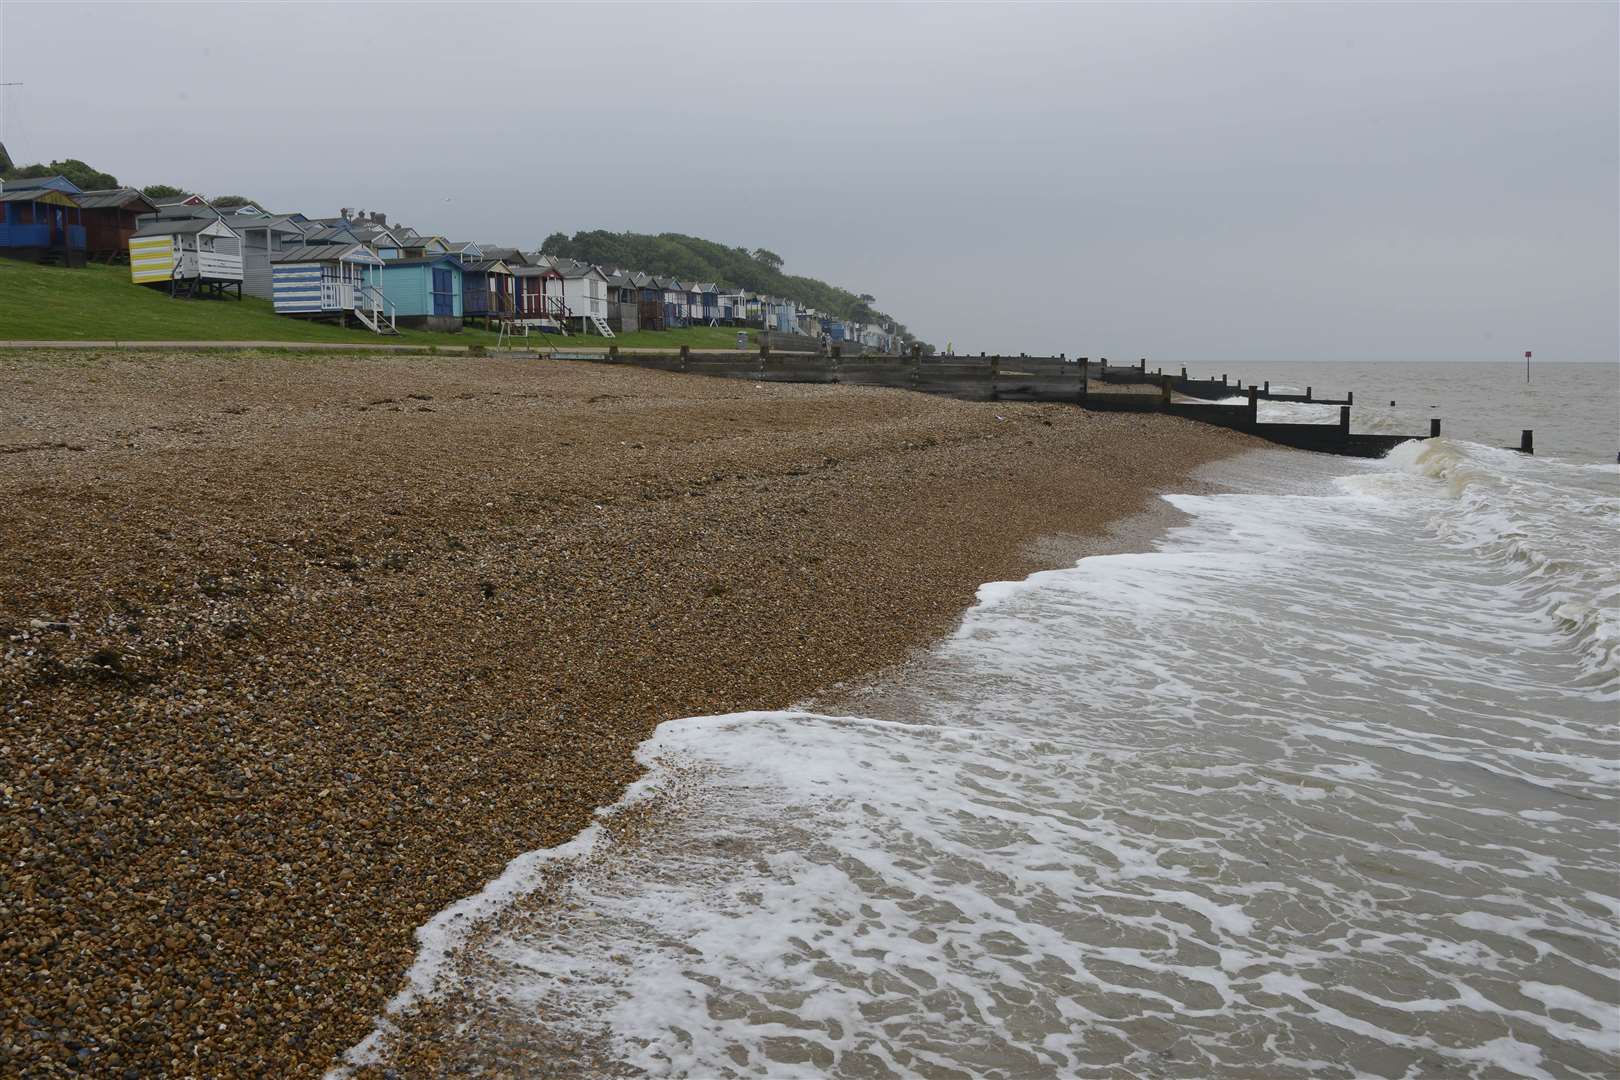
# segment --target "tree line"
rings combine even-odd
[[[101,171],[78,159],[68,159],[17,166],[0,145],[0,181],[48,177],[60,175],[84,191],[112,189],[121,186],[115,175]],[[150,200],[161,201],[178,199],[190,194],[186,190],[172,185],[158,183],[147,185],[139,190]],[[212,205],[225,209],[250,204],[263,209],[256,200],[240,195],[221,195],[208,200]]]
[[[642,271],[687,282],[712,282],[757,293],[783,297],[838,317],[868,324],[892,323],[899,337],[912,339],[904,325],[874,308],[875,297],[868,293],[857,293],[813,278],[785,273],[783,258],[768,249],[733,246],[678,233],[647,234],[601,230],[576,231],[572,237],[557,231],[546,238],[540,252],[597,265]]]

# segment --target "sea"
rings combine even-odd
[[[955,633],[845,707],[670,719],[638,751],[649,772],[607,816],[657,806],[656,824],[631,845],[600,823],[562,847],[520,856],[500,878],[424,925],[410,985],[348,1062],[387,1064],[396,1019],[451,993],[514,1045],[589,1044],[579,1074],[705,1077],[1586,1077],[1620,1076],[1620,366],[1537,363],[1527,384],[1522,364],[1250,364],[1243,378],[1329,397],[1354,389],[1353,430],[1422,433],[1439,416],[1443,432],[1369,462],[1267,448],[1214,464],[1163,497],[1170,523],[1134,546],[1016,581],[985,583]],[[1337,422],[1336,406],[1265,404],[1261,419]],[[1533,428],[1535,456],[1509,451]]]

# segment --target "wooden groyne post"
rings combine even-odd
[[[1340,406],[1339,421],[1339,429],[1342,435],[1348,436],[1350,429],[1350,406]]]
[[[1429,438],[1438,438],[1441,434],[1441,418],[1430,418],[1430,427]]]
[[[1521,439],[1519,450],[1522,453],[1533,455],[1534,453],[1533,429],[1523,429],[1521,435]]]
[[[1249,389],[1248,406],[1248,423],[1251,425],[1258,425],[1258,409],[1259,395],[1258,388],[1251,385]],[[1224,382],[1225,376],[1222,377]]]

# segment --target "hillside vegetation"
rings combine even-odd
[[[676,233],[647,234],[594,230],[577,232],[571,237],[559,232],[547,237],[541,252],[601,265],[637,270],[687,281],[708,281],[790,299],[829,314],[865,323],[893,322],[902,337],[911,337],[904,325],[874,308],[875,298],[867,294],[858,294],[813,278],[783,272],[781,258],[768,250],[729,246],[708,240]]]

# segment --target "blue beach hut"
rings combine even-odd
[[[448,254],[385,260],[382,269],[382,285],[384,296],[393,305],[398,325],[457,333],[461,329],[463,312],[463,267],[458,258]]]
[[[0,193],[0,255],[33,261],[81,267],[85,263],[86,235],[77,198],[80,189],[61,176],[8,181]]]
[[[335,318],[346,325],[351,319],[379,334],[393,334],[395,319],[378,285],[384,261],[364,244],[350,243],[300,246],[271,255],[274,309],[279,314],[325,319]]]

